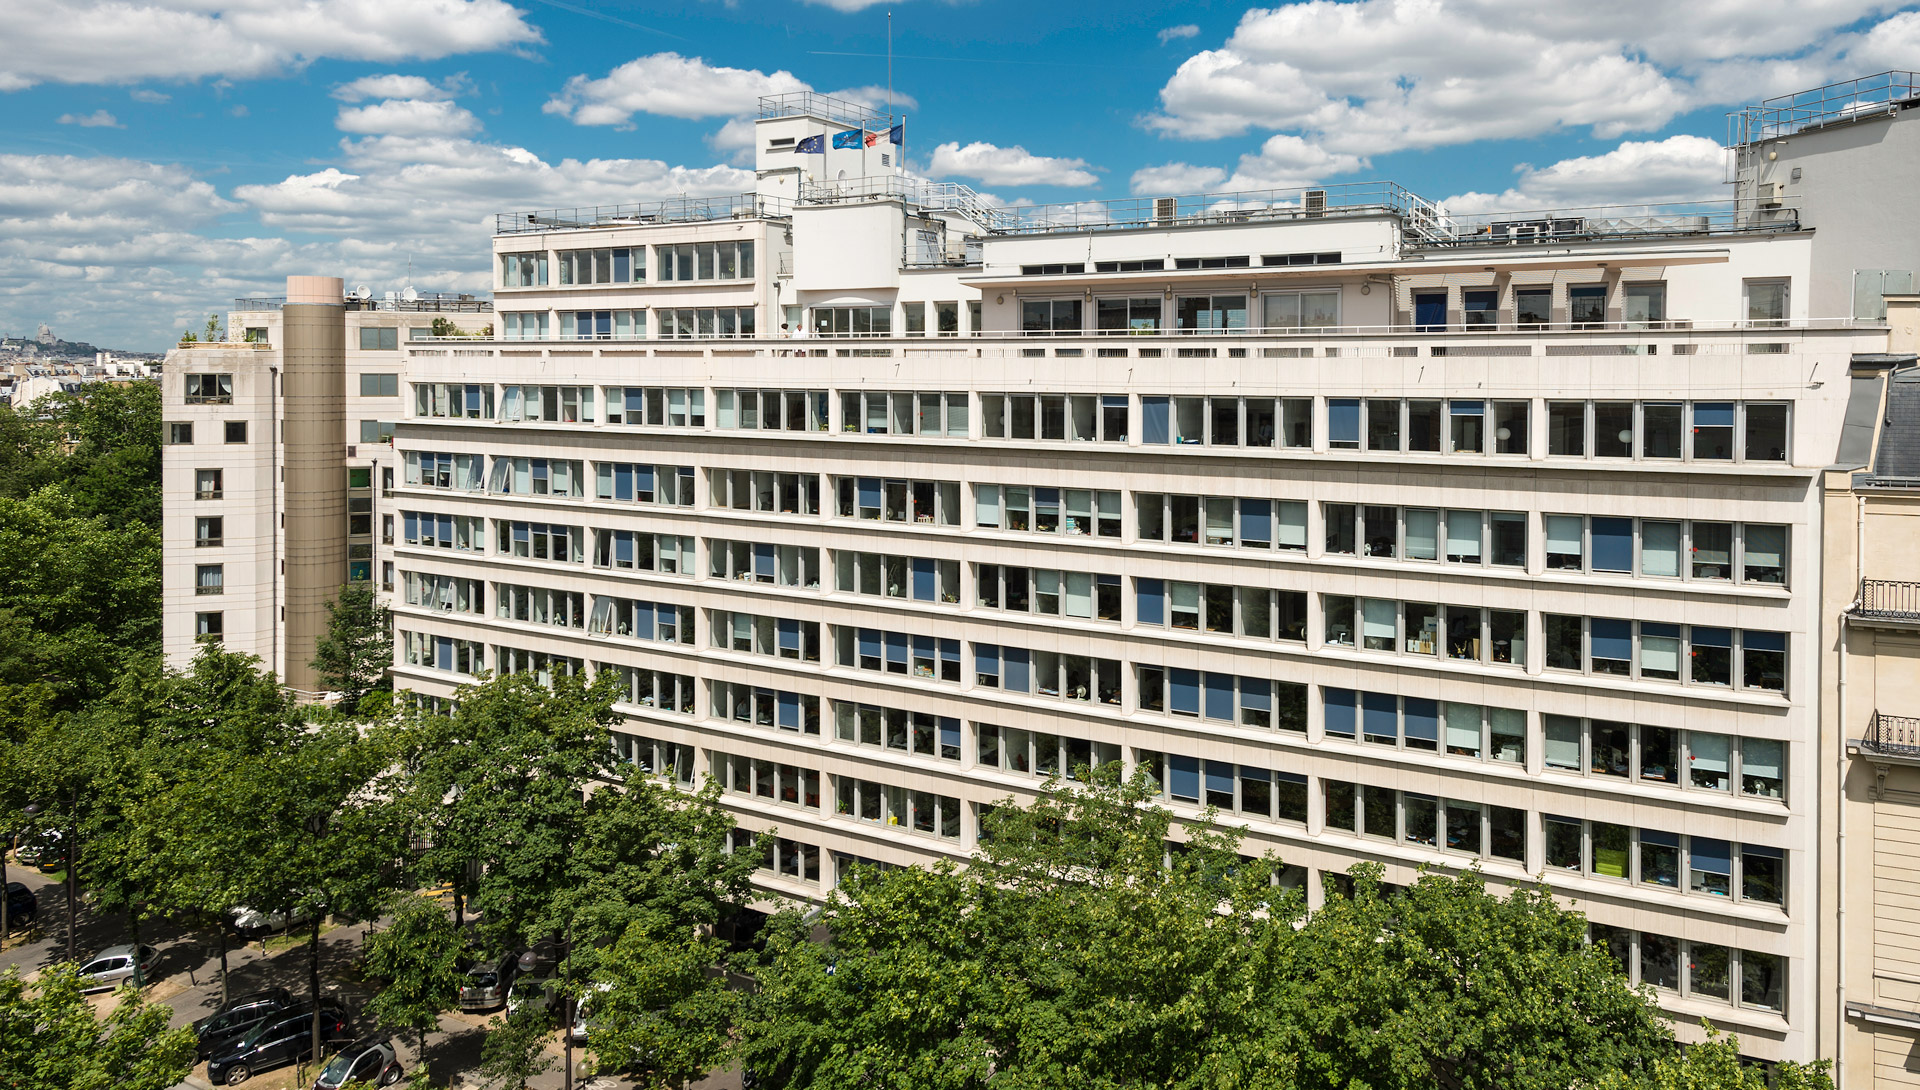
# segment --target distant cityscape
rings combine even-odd
[[[126,382],[153,379],[158,373],[162,354],[101,348],[84,341],[69,341],[59,338],[48,324],[40,323],[32,336],[0,335],[0,403],[24,407],[50,393],[77,391],[82,384],[92,382]]]

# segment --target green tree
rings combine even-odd
[[[227,982],[227,919],[268,881],[250,853],[260,848],[255,816],[229,805],[236,793],[250,797],[269,758],[303,742],[302,717],[274,676],[255,659],[211,644],[204,646],[186,672],[163,671],[154,666],[130,670],[99,711],[116,719],[134,751],[121,769],[88,787],[120,817],[111,826],[97,822],[93,836],[100,862],[94,887],[106,908],[149,906],[210,935],[218,947],[223,1001]]]
[[[368,694],[380,688],[392,663],[393,645],[390,611],[378,601],[369,582],[351,582],[344,584],[335,599],[328,603],[328,624],[326,634],[317,642],[312,667],[330,690],[344,694],[338,707],[347,714],[353,714]]]
[[[591,993],[592,1030],[587,1043],[601,1069],[629,1073],[643,1086],[683,1087],[719,1066],[733,1047],[731,1035],[741,1003],[741,994],[730,987],[725,975],[712,970],[728,963],[726,944],[707,935],[690,931],[664,937],[652,934],[645,924],[637,922],[600,956],[596,982],[605,988]]]
[[[1583,920],[1534,888],[1495,897],[1477,873],[1425,876],[1403,892],[1382,896],[1376,866],[1356,867],[1351,896],[1336,894],[1308,918],[1299,893],[1271,885],[1279,860],[1241,857],[1238,832],[1209,820],[1175,825],[1142,775],[1125,784],[1104,770],[1073,785],[1051,785],[1034,804],[993,810],[971,868],[854,869],[817,921],[792,910],[778,916],[740,1028],[745,1066],[793,1088],[920,1087],[1278,1088],[1337,1087],[1557,1090],[1645,1070],[1672,1051],[1671,1035],[1649,994],[1633,990],[1602,951],[1585,944]]]
[[[134,989],[121,989],[115,1009],[101,1020],[81,992],[75,966],[57,965],[45,970],[34,984],[25,984],[13,968],[0,977],[0,1084],[16,1090],[164,1090],[184,1080],[193,1065],[197,1043],[190,1028],[167,1030],[170,1008],[145,1003]]]
[[[1613,1070],[1595,1084],[1597,1090],[1833,1090],[1830,1059],[1807,1064],[1788,1062],[1777,1065],[1771,1081],[1763,1069],[1740,1062],[1738,1037],[1725,1036],[1703,1021],[1707,1040],[1655,1059],[1647,1070],[1632,1073]]]
[[[366,941],[366,972],[385,983],[380,992],[368,1003],[365,1011],[383,1027],[414,1031],[417,1049],[423,1044],[424,1034],[437,1026],[439,1014],[451,1008],[463,977],[461,969],[462,940],[441,904],[412,892],[402,892],[390,902],[391,922]]]
[[[550,1036],[551,1026],[543,1010],[530,1006],[496,1018],[490,1023],[481,1047],[481,1061],[478,1072],[485,1085],[500,1090],[524,1090],[528,1082],[553,1066],[553,1058],[545,1050]]]
[[[0,498],[0,554],[15,559],[0,568],[0,687],[46,685],[52,711],[73,710],[108,693],[127,663],[157,654],[160,632],[159,535],[137,522],[115,528],[102,516],[83,516],[68,493],[48,487],[25,499]]]

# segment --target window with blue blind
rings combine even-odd
[[[1170,410],[1170,399],[1166,397],[1143,397],[1141,401],[1143,418],[1142,431],[1142,442],[1151,445],[1168,445],[1171,441]]]
[[[1325,733],[1330,736],[1354,738],[1356,730],[1356,694],[1352,689],[1324,687],[1323,694]]]
[[[1236,767],[1233,763],[1214,760],[1207,760],[1204,765],[1205,797],[1207,805],[1231,810],[1235,803],[1235,775]]]
[[[1328,404],[1329,446],[1333,448],[1358,449],[1360,441],[1360,405],[1358,399],[1344,398],[1330,398]]]
[[[755,543],[753,551],[753,569],[756,579],[766,582],[773,582],[775,570],[775,558],[774,545],[767,543]]]
[[[911,570],[912,598],[921,601],[935,601],[937,597],[936,576],[936,562],[929,558],[912,558]]]
[[[1204,676],[1203,682],[1204,694],[1204,715],[1208,719],[1232,722],[1235,718],[1234,703],[1235,675],[1208,672]]]
[[[1398,715],[1398,698],[1392,694],[1367,692],[1361,694],[1364,733],[1367,740],[1391,744],[1397,740],[1399,732]]]
[[[865,508],[878,508],[881,504],[881,480],[877,478],[863,477],[857,479],[858,506]]]
[[[798,694],[782,691],[777,693],[777,718],[776,723],[779,728],[798,731],[802,727],[801,716],[800,699]]]
[[[882,633],[877,629],[860,628],[857,634],[859,661],[859,667],[869,669],[881,669],[881,658]]]
[[[1403,735],[1408,748],[1436,750],[1438,741],[1439,715],[1437,702],[1431,699],[1406,697],[1403,703]]]
[[[1239,504],[1241,546],[1255,548],[1270,548],[1272,539],[1272,500],[1241,498]]]
[[[1136,580],[1137,594],[1137,622],[1143,625],[1165,625],[1165,594],[1164,581],[1157,579],[1140,578]]]
[[[802,646],[800,623],[797,619],[783,619],[777,620],[778,647],[783,654],[792,651],[791,657],[797,657]]]
[[[938,731],[941,748],[941,756],[948,759],[959,759],[961,740],[960,724],[958,719],[949,717],[940,717]]]
[[[1591,618],[1589,627],[1592,668],[1597,673],[1626,674],[1630,672],[1632,656],[1632,622],[1623,619]]]
[[[1007,647],[1002,649],[1003,681],[1006,691],[1026,693],[1031,690],[1030,654],[1026,649]]]
[[[1200,715],[1200,673],[1195,669],[1175,668],[1169,671],[1169,693],[1170,709],[1174,714],[1195,717]]]
[[[906,633],[884,632],[885,657],[889,672],[906,672],[906,665],[908,658],[909,637]]]
[[[1631,573],[1633,569],[1633,519],[1596,517],[1591,520],[1592,548],[1591,568],[1595,571]]]
[[[1001,675],[998,644],[974,643],[977,684],[988,687],[999,687]]]
[[[1167,767],[1168,791],[1171,797],[1177,800],[1198,803],[1200,796],[1199,761],[1194,757],[1178,755],[1169,755]]]
[[[435,637],[435,665],[437,669],[448,670],[453,669],[453,640],[449,637]]]
[[[411,542],[416,542],[419,536],[418,531],[419,518],[415,512],[403,512],[403,524],[404,540]]]

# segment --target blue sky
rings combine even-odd
[[[752,186],[742,124],[760,93],[805,88],[877,101],[885,97],[887,12],[893,11],[894,87],[907,119],[909,167],[927,176],[965,182],[1003,201],[1064,201],[1167,192],[1219,192],[1389,178],[1459,211],[1719,197],[1725,111],[1746,101],[1893,68],[1920,69],[1920,14],[1907,5],[1857,0],[1624,0],[1578,7],[1527,0],[1319,0],[1290,4],[923,0],[689,0],[673,4],[587,0],[8,0],[9,45],[0,57],[0,332],[19,334],[46,320],[64,337],[155,350],[241,293],[276,293],[286,273],[336,273],[379,290],[416,287],[485,291],[491,212],[744,191]]]

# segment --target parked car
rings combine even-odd
[[[304,1010],[295,1009],[266,1019],[223,1053],[209,1060],[207,1079],[215,1085],[238,1085],[261,1071],[312,1058],[311,1007]],[[322,1045],[351,1039],[352,1035],[347,1015],[338,1009],[323,1007],[321,1011]]]
[[[583,1044],[587,1041],[590,1028],[595,1020],[592,1016],[592,1010],[594,995],[609,992],[612,988],[612,984],[605,981],[591,984],[588,994],[581,997],[576,1007],[574,1022],[569,1031],[574,1044]]]
[[[6,887],[6,897],[9,928],[30,925],[37,916],[37,895],[23,883],[9,882]]]
[[[351,1082],[371,1086],[386,1087],[398,1082],[405,1074],[389,1039],[369,1037],[353,1042],[341,1050],[322,1070],[313,1084],[313,1090],[337,1090]]]
[[[158,960],[159,952],[153,946],[128,944],[111,947],[98,953],[81,968],[82,991],[87,993],[111,990],[134,977],[137,957],[141,983],[152,981],[153,969]]]
[[[217,1053],[223,1052],[266,1019],[292,1010],[295,1004],[289,992],[284,987],[235,997],[214,1013],[196,1021],[191,1025],[199,1041],[197,1060],[207,1060]]]
[[[21,838],[15,852],[16,857],[22,865],[45,868],[62,862],[61,832],[55,828],[26,833]]]
[[[271,911],[243,907],[230,910],[234,930],[247,939],[256,939],[269,934],[279,933],[312,921],[312,914],[304,908],[295,909],[290,912]]]
[[[458,1005],[461,1010],[490,1010],[501,1006],[506,1002],[508,991],[518,969],[518,958],[513,952],[480,959],[469,966],[458,993]]]
[[[552,977],[537,977],[523,974],[516,977],[509,987],[506,1002],[506,1011],[510,1017],[524,1007],[531,1007],[544,1011],[549,1019],[556,1018],[561,1007],[561,996]]]

